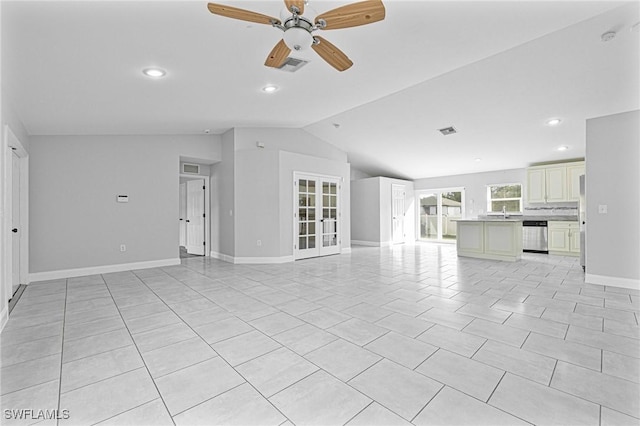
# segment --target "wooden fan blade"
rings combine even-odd
[[[332,66],[339,71],[344,71],[350,68],[354,64],[342,51],[320,36],[313,36],[317,43],[312,43],[312,47],[319,55],[323,59]]]
[[[304,5],[305,1],[303,0],[285,0],[285,4],[288,11],[293,12],[291,8],[293,7],[291,6],[295,6],[298,10],[297,14],[301,16],[304,12]]]
[[[272,50],[267,58],[265,62],[265,66],[271,67],[278,68],[282,65],[287,58],[291,50],[285,43],[284,40],[281,39]]]
[[[320,25],[324,30],[346,28],[369,24],[375,22],[385,19],[385,8],[381,0],[366,0],[360,2],[347,5],[331,10],[320,15],[315,19],[315,23]],[[325,26],[323,28],[321,23],[324,22]]]
[[[263,24],[272,25],[273,23],[280,24],[281,22],[279,19],[258,13],[230,6],[213,3],[208,3],[208,8],[211,13],[222,16],[236,19],[246,21]]]

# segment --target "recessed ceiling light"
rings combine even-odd
[[[564,145],[562,146],[560,146],[556,149],[559,151],[566,151],[570,148],[568,146]]]
[[[156,78],[160,78],[165,76],[166,75],[166,71],[162,69],[158,68],[147,68],[143,70],[143,74],[149,77]]]
[[[480,162],[481,160],[481,158],[475,158],[475,162]]]
[[[262,88],[262,91],[266,93],[272,93],[278,90],[278,87],[274,85],[267,85]]]
[[[552,127],[557,126],[563,121],[559,118],[553,118],[546,121],[546,123],[547,125]]]

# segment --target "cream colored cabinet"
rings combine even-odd
[[[564,221],[548,221],[548,248],[550,253],[555,254],[578,256],[580,253],[580,239],[579,226],[578,222]]]
[[[573,163],[567,164],[567,188],[568,192],[567,197],[567,201],[579,201],[580,193],[580,176],[585,174],[585,162],[580,162],[578,163]]]
[[[584,173],[585,167],[583,162],[576,162],[574,163],[568,163],[530,167],[527,171],[527,200],[529,204],[540,203],[547,203],[573,201],[578,201],[579,197],[579,176]]]

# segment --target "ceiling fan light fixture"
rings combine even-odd
[[[292,27],[287,29],[284,33],[283,38],[287,46],[293,51],[302,51],[306,50],[310,47],[313,42],[313,38],[310,32],[304,28],[298,27]]]

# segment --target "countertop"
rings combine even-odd
[[[481,216],[477,218],[469,219],[458,219],[458,221],[506,221],[510,222],[533,221],[573,221],[578,222],[578,216],[542,216],[520,215],[507,216],[506,220],[502,215],[491,216]]]

